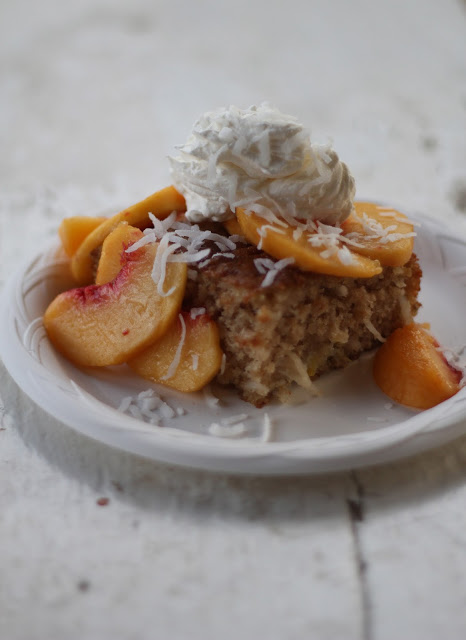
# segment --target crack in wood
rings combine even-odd
[[[355,562],[357,569],[362,610],[362,640],[371,640],[373,636],[372,604],[367,576],[368,568],[368,563],[364,556],[361,540],[360,531],[361,526],[365,519],[365,493],[364,488],[355,472],[351,472],[350,476],[356,494],[346,499],[347,506],[350,522],[350,526],[353,544]]]

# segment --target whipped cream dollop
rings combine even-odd
[[[327,224],[337,225],[349,216],[352,209],[355,190],[354,180],[346,166],[329,145],[312,144],[309,131],[293,117],[282,113],[267,103],[242,110],[234,106],[205,113],[196,122],[186,143],[179,148],[179,155],[169,158],[174,185],[185,197],[187,204],[187,218],[192,222],[199,222],[205,219],[220,221],[233,217],[235,208],[239,206],[254,210],[269,210],[275,215],[302,220],[318,220]]]

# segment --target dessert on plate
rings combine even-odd
[[[329,145],[312,145],[309,132],[295,119],[265,104],[245,110],[232,107],[206,113],[195,124],[190,137],[170,160],[173,184],[109,219],[95,220],[72,218],[63,221],[59,232],[78,287],[59,295],[49,306],[43,319],[49,338],[60,352],[80,366],[101,366],[126,363],[143,378],[186,392],[197,391],[213,379],[234,386],[243,399],[259,407],[273,400],[285,402],[294,383],[314,393],[313,380],[325,372],[345,366],[404,327],[411,326],[418,310],[421,270],[413,251],[414,225],[401,212],[372,203],[354,201],[355,183],[347,167]],[[376,380],[387,394],[392,383],[384,384],[383,361]]]

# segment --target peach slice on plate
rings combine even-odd
[[[58,232],[61,242],[66,254],[71,257],[75,254],[79,247],[88,235],[104,222],[108,219],[104,217],[76,216],[63,219],[59,227]]]
[[[173,211],[185,211],[186,207],[184,198],[172,185],[159,191],[108,219],[87,236],[76,252],[72,259],[71,266],[72,273],[77,283],[81,285],[90,284],[93,280],[93,254],[98,250],[109,233],[118,226],[120,222],[124,221],[133,226],[144,228],[149,224],[148,214],[151,213],[159,219],[164,219]]]
[[[142,231],[135,227],[130,226],[125,222],[121,222],[106,238],[103,243],[100,257],[97,269],[95,284],[100,285],[110,282],[116,277],[128,259],[128,254],[126,254],[126,249],[143,237]]]
[[[437,342],[421,324],[411,323],[393,332],[377,352],[374,360],[373,371],[375,381],[382,391],[396,402],[417,409],[429,409],[456,394],[460,388],[461,373],[449,364],[440,350]]]
[[[246,212],[243,208],[238,208],[236,213],[242,234],[252,243],[260,247],[267,253],[277,259],[294,258],[296,265],[303,270],[344,277],[363,278],[368,278],[381,273],[382,269],[378,261],[349,251],[350,260],[342,262],[336,253],[325,257],[321,255],[326,249],[325,245],[321,246],[312,246],[309,242],[314,233],[305,231],[298,237],[294,237],[295,228],[289,225],[284,226],[272,225],[263,218],[252,212]]]
[[[413,232],[413,226],[405,215],[392,209],[369,202],[354,202],[354,212],[342,224],[343,233],[347,236],[351,234],[351,238],[359,245],[351,245],[352,251],[380,262],[381,266],[402,266],[408,261],[412,253],[414,241]],[[366,213],[367,220],[363,219]]]
[[[111,281],[101,285],[92,285],[67,291],[57,296],[46,310],[43,321],[50,341],[60,352],[75,364],[85,366],[102,366],[119,364],[134,356],[163,335],[174,322],[181,306],[187,279],[187,266],[183,263],[167,263],[164,291],[171,291],[170,295],[160,295],[151,274],[158,244],[149,244],[129,253],[121,251],[122,265],[118,275]]]
[[[128,365],[139,375],[156,383],[164,385],[185,393],[197,391],[201,389],[213,379],[220,369],[223,355],[220,346],[218,329],[216,323],[206,314],[192,318],[189,312],[181,312],[177,320],[159,340],[136,357],[128,361]]]

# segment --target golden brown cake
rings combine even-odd
[[[379,345],[382,339],[411,319],[420,307],[417,297],[420,286],[421,270],[414,254],[405,266],[384,268],[381,274],[370,278],[344,278],[302,271],[291,265],[281,269],[270,286],[261,287],[264,277],[256,268],[255,260],[270,257],[255,247],[243,245],[234,251],[235,259],[215,258],[205,268],[196,267],[197,278],[189,281],[185,302],[191,306],[202,307],[215,319],[219,329],[222,348],[226,356],[224,369],[218,376],[218,382],[235,385],[244,400],[260,406],[275,398],[285,402],[293,382],[311,390],[312,379],[328,371],[344,367],[363,353]]]

